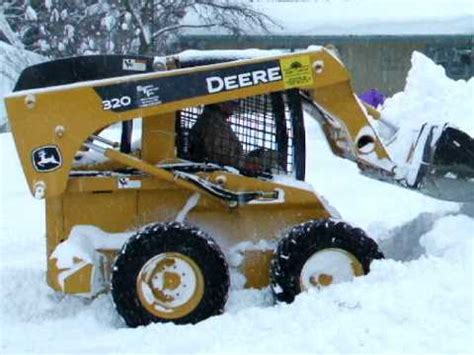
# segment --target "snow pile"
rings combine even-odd
[[[472,266],[474,239],[473,235],[474,227],[474,219],[463,215],[449,216],[436,221],[432,230],[424,235],[420,238],[420,243],[425,249],[427,253],[434,256],[443,257],[453,262],[461,262],[466,261],[466,266]]]
[[[420,127],[424,122],[437,123],[449,122],[474,137],[474,107],[472,103],[474,96],[474,79],[454,81],[446,76],[445,69],[440,65],[435,64],[431,59],[418,52],[413,52],[411,60],[412,66],[408,73],[406,85],[403,92],[397,93],[386,101],[382,109],[383,117],[397,126],[406,130]]]
[[[333,156],[316,122],[312,120],[306,120],[305,124],[307,132],[307,167],[306,180],[310,182],[316,191],[324,196],[340,213],[345,220],[364,229],[374,236],[383,238],[390,234],[389,231],[412,220],[422,213],[456,213],[460,208],[459,204],[445,201],[440,201],[413,191],[404,189],[398,186],[376,181],[360,174],[356,165],[349,161],[337,158]]]
[[[454,81],[446,76],[445,69],[440,65],[435,64],[431,59],[418,52],[414,52],[411,59],[412,66],[408,74],[406,85],[404,91],[396,94],[385,102],[381,111],[384,120],[388,121],[392,125],[399,128],[393,141],[388,147],[393,159],[400,164],[404,164],[412,143],[416,140],[423,123],[428,123],[442,126],[447,123],[464,131],[474,137],[474,107],[472,103],[474,96],[474,79]],[[379,124],[379,130],[383,132],[383,124]]]
[[[73,267],[76,262],[75,258],[78,258],[83,261],[93,264],[94,262],[94,255],[90,252],[99,249],[120,249],[126,240],[130,237],[132,233],[106,233],[99,228],[92,226],[76,226],[72,228],[67,240],[59,245],[51,255],[51,259],[57,259],[56,265],[58,269],[64,269]]]

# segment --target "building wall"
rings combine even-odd
[[[198,49],[230,49],[259,48],[266,49],[277,48],[294,50],[295,49],[306,48],[310,45],[319,45],[334,44],[338,50],[343,61],[352,74],[355,90],[359,92],[372,88],[377,88],[385,93],[390,95],[403,90],[407,73],[411,66],[410,61],[412,52],[416,50],[423,53],[445,67],[448,76],[454,79],[469,79],[474,73],[473,53],[474,41],[474,35],[390,36],[249,36],[243,36],[237,39],[229,36],[188,36],[181,37],[179,45],[181,50],[193,48]]]

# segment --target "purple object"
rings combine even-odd
[[[379,90],[375,89],[370,89],[366,91],[359,95],[359,98],[366,103],[376,108],[384,103],[385,99],[385,96]]]

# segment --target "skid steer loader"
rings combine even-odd
[[[90,297],[110,290],[118,312],[130,327],[156,322],[194,323],[223,312],[230,284],[230,274],[244,276],[244,287],[262,288],[270,285],[278,301],[292,302],[298,293],[313,288],[321,288],[367,274],[372,261],[383,257],[376,243],[361,230],[341,221],[337,213],[305,181],[305,135],[303,111],[306,107],[319,122],[334,154],[355,162],[363,174],[444,199],[461,201],[474,199],[473,138],[453,127],[423,125],[402,167],[394,162],[373,123],[383,119],[374,108],[363,104],[353,92],[348,71],[336,56],[320,46],[304,51],[287,54],[259,51],[186,52],[166,57],[114,56],[89,56],[59,60],[32,66],[22,73],[14,92],[5,101],[17,149],[27,181],[33,195],[46,201],[48,283],[54,290]],[[108,130],[116,133],[116,141],[107,136]]]

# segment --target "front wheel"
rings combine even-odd
[[[173,322],[178,324],[195,323],[222,312],[226,303],[229,286],[228,268],[223,253],[211,238],[196,228],[173,222],[156,224],[135,235],[125,244],[114,265],[112,276],[112,296],[118,312],[129,326],[134,327],[155,322]]]
[[[309,289],[326,287],[332,284],[349,281],[356,277],[369,273],[370,263],[375,259],[382,259],[383,255],[375,242],[360,229],[354,228],[343,222],[338,222],[331,220],[315,220],[294,227],[279,243],[272,261],[271,272],[271,286],[278,301],[292,302],[297,294]]]

